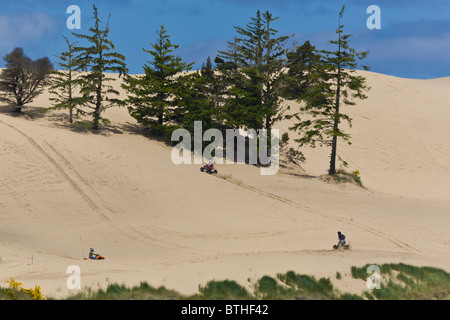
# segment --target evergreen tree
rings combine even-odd
[[[228,85],[228,94],[225,106],[226,121],[233,127],[262,128],[270,129],[275,121],[279,120],[277,116],[279,110],[282,79],[282,74],[285,62],[284,56],[286,52],[284,46],[288,36],[275,37],[278,31],[272,28],[272,23],[279,18],[274,18],[268,10],[263,14],[258,10],[255,17],[251,17],[251,22],[244,27],[234,26],[239,36],[235,38],[234,42],[228,42],[228,47],[226,51],[220,51],[216,60],[218,67]]]
[[[279,18],[274,18],[270,12],[266,11],[263,15],[265,22],[265,32],[264,37],[266,50],[263,59],[264,62],[262,66],[263,82],[263,103],[267,110],[265,121],[265,128],[270,130],[275,122],[281,120],[280,103],[284,81],[284,70],[286,62],[285,57],[287,51],[284,46],[289,37],[287,36],[276,37],[277,31],[271,27],[272,23]]]
[[[358,52],[349,46],[349,35],[343,34],[343,26],[340,22],[345,9],[345,5],[339,14],[339,26],[336,32],[338,36],[337,40],[329,41],[338,48],[334,51],[321,50],[320,57],[313,56],[310,65],[311,69],[305,73],[307,86],[303,86],[300,98],[304,103],[300,108],[300,112],[294,116],[300,121],[294,125],[291,130],[297,131],[301,134],[300,138],[295,140],[301,147],[307,145],[315,148],[316,144],[331,146],[330,166],[328,173],[333,176],[336,172],[337,145],[338,137],[350,144],[350,135],[341,129],[340,125],[343,120],[351,127],[352,120],[348,115],[341,112],[342,106],[355,105],[354,99],[366,99],[367,97],[364,93],[368,88],[364,77],[354,73],[359,66],[359,61],[367,57],[368,51]],[[367,71],[369,67],[361,66]],[[296,91],[295,87],[291,92]]]
[[[86,40],[90,43],[90,46],[84,47],[75,47],[74,51],[78,54],[73,61],[77,66],[77,70],[88,71],[88,72],[80,76],[80,93],[82,94],[83,104],[89,107],[93,111],[85,113],[93,117],[92,127],[96,130],[99,129],[99,122],[108,123],[109,121],[101,116],[106,109],[115,105],[123,105],[123,101],[112,96],[119,96],[119,92],[107,83],[115,79],[105,75],[109,72],[118,73],[120,77],[128,72],[125,62],[125,57],[121,54],[114,51],[115,47],[112,41],[108,38],[110,30],[109,23],[110,14],[104,30],[100,26],[101,21],[98,15],[98,11],[95,5],[93,5],[94,14],[93,18],[94,22],[94,26],[89,28],[90,35],[79,34],[73,33],[76,37]]]
[[[0,100],[9,104],[15,107],[15,112],[21,113],[23,107],[27,104],[32,102],[35,97],[42,93],[44,89],[49,83],[50,76],[53,66],[49,59],[46,57],[34,60],[25,55],[22,48],[15,48],[11,53],[7,54],[4,58],[6,68],[0,73],[0,89],[4,94]]]
[[[156,42],[151,45],[151,50],[143,49],[143,51],[151,55],[152,59],[148,64],[144,64],[144,75],[140,76],[129,76],[125,77],[123,87],[128,93],[127,103],[130,115],[143,125],[148,126],[159,131],[165,131],[164,127],[172,121],[180,121],[180,110],[176,108],[179,103],[180,78],[182,72],[190,70],[193,63],[189,64],[184,63],[181,57],[172,53],[180,46],[172,43],[166,29],[162,25],[157,32],[158,36]]]
[[[210,57],[208,57],[206,63],[203,63],[201,70],[179,78],[180,87],[179,94],[179,103],[178,107],[183,109],[181,122],[185,128],[193,128],[194,121],[202,121],[203,132],[211,128],[219,128],[217,117],[218,110],[222,100],[221,95],[223,88],[221,83],[214,70]]]
[[[76,90],[79,89],[80,82],[75,73],[76,65],[74,61],[74,56],[75,52],[74,47],[76,43],[71,43],[64,35],[67,45],[67,51],[63,52],[56,57],[60,60],[56,64],[62,69],[53,71],[52,85],[49,90],[54,96],[49,99],[54,102],[54,106],[47,109],[69,109],[69,122],[73,124],[73,111],[77,109],[78,112],[82,111],[79,107],[83,102],[83,97],[76,97]]]
[[[283,97],[289,100],[301,100],[309,89],[315,84],[322,79],[318,75],[323,67],[322,56],[310,42],[311,41],[307,41],[302,45],[297,47],[292,51],[288,52],[286,56],[287,60],[286,66],[287,70],[283,88]]]
[[[217,114],[221,105],[223,104],[223,95],[225,91],[225,84],[222,82],[213,65],[210,57],[208,57],[206,63],[203,63],[200,74],[204,79],[204,89],[206,97],[209,102],[209,108],[211,111],[211,115],[217,119]]]

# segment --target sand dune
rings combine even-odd
[[[258,168],[247,165],[220,165],[220,176],[201,175],[198,165],[174,165],[170,159],[171,148],[145,136],[125,108],[107,109],[106,117],[112,121],[111,127],[100,134],[78,132],[68,129],[60,118],[61,112],[55,111],[29,119],[11,116],[3,107],[0,118],[0,282],[13,277],[29,287],[40,284],[45,295],[59,298],[78,291],[66,288],[67,266],[77,265],[81,268],[82,286],[103,286],[114,281],[131,285],[144,281],[188,293],[196,293],[198,285],[212,279],[232,279],[248,285],[247,280],[290,270],[302,273],[331,277],[336,287],[356,292],[366,289],[363,281],[333,280],[336,271],[349,275],[350,267],[372,263],[399,262],[434,266],[450,270],[450,144],[449,139],[450,99],[447,94],[450,78],[427,80],[403,79],[364,71],[371,89],[368,99],[349,109],[353,122],[351,146],[340,145],[338,151],[349,163],[348,171],[359,170],[366,190],[350,184],[338,185],[326,183],[318,178],[327,171],[329,150],[320,148],[305,151],[307,162],[298,167],[283,169],[275,176],[260,176]],[[345,232],[353,247],[349,252],[333,252],[330,247],[335,243],[337,230]],[[104,261],[83,261],[91,246],[108,258]],[[43,94],[28,108],[30,112],[50,105],[48,94]],[[277,125],[284,132],[291,125],[285,122]]]

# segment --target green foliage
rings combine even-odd
[[[84,112],[79,108],[83,103],[85,98],[76,96],[76,90],[79,89],[81,82],[76,76],[74,71],[77,66],[74,61],[74,57],[75,51],[73,46],[77,43],[72,43],[64,35],[67,45],[67,51],[63,52],[56,57],[60,60],[56,64],[62,69],[53,71],[52,85],[48,91],[54,96],[49,99],[54,102],[54,106],[46,109],[48,110],[53,109],[59,110],[64,109],[69,109],[69,122],[73,124],[73,111],[76,110],[77,114]]]
[[[321,179],[327,182],[344,183],[354,183],[358,185],[359,187],[364,188],[361,178],[359,174],[360,174],[358,170],[356,170],[351,173],[346,172],[344,169],[338,169],[334,175],[327,175],[321,176]]]
[[[25,55],[23,48],[16,48],[11,52],[3,57],[6,68],[1,71],[0,78],[0,92],[4,92],[0,97],[0,101],[4,102],[14,107],[16,112],[20,113],[25,105],[32,102],[38,95],[42,93],[44,89],[49,83],[50,75],[53,69],[53,65],[47,57],[34,60]]]
[[[295,296],[295,290],[290,287],[285,287],[279,284],[276,279],[268,276],[264,276],[256,282],[255,288],[255,292],[256,296],[262,299],[285,299],[290,297]]]
[[[450,299],[450,274],[443,270],[431,267],[419,267],[401,263],[397,264],[383,264],[379,266],[382,280],[380,289],[374,289],[369,293],[365,293],[366,296],[381,300],[418,299]],[[366,280],[369,275],[365,272],[370,265],[369,263],[361,268],[351,267],[352,277],[354,278]]]
[[[205,286],[199,286],[200,296],[197,297],[201,299],[216,300],[226,300],[231,299],[235,300],[244,299],[251,299],[252,297],[245,288],[234,281],[227,280],[219,281],[213,281],[208,282]]]
[[[183,116],[186,110],[189,105],[185,98],[192,94],[199,94],[195,91],[197,78],[192,75],[180,73],[190,70],[193,63],[189,64],[184,63],[181,57],[172,53],[180,46],[172,43],[166,29],[162,25],[157,32],[157,38],[149,50],[144,48],[143,51],[151,55],[151,61],[143,65],[144,75],[140,76],[126,76],[122,85],[128,94],[127,101],[129,114],[140,123],[150,128],[154,131],[161,133],[165,131],[164,127],[171,124],[179,125],[183,123]],[[193,100],[196,101],[193,97],[189,102]]]
[[[349,46],[350,35],[343,34],[343,26],[339,21],[339,26],[337,30],[338,39],[329,42],[336,47],[335,51],[317,50],[307,42],[289,55],[289,65],[292,70],[288,74],[291,81],[285,92],[286,97],[295,98],[303,102],[298,113],[291,115],[298,121],[289,129],[300,133],[301,137],[295,140],[301,147],[305,146],[316,147],[316,145],[331,147],[330,165],[328,173],[333,176],[336,172],[337,144],[338,138],[350,144],[350,135],[342,130],[340,124],[345,121],[351,128],[352,120],[347,114],[341,112],[342,106],[355,105],[354,99],[366,99],[364,92],[369,89],[366,85],[364,77],[355,75],[356,70],[359,66],[359,61],[365,58],[369,52],[358,52]],[[340,19],[343,17],[345,5],[339,15]],[[367,66],[362,67],[367,70]]]
[[[364,299],[360,296],[355,294],[345,293],[341,295],[340,294],[339,300],[362,300]]]
[[[323,297],[329,299],[335,298],[335,294],[332,282],[329,278],[321,278],[317,281],[314,276],[296,274],[294,271],[290,271],[285,274],[279,274],[278,279],[287,285],[291,287],[296,290],[297,294],[309,295],[313,297]]]
[[[84,47],[74,47],[73,51],[77,54],[74,58],[73,62],[77,70],[89,72],[80,75],[79,80],[81,98],[79,103],[92,111],[81,111],[81,114],[93,116],[93,129],[99,129],[99,124],[102,119],[101,115],[106,109],[115,105],[124,105],[123,101],[113,96],[119,96],[119,92],[107,83],[115,79],[106,76],[107,72],[118,73],[120,77],[128,72],[125,62],[125,57],[121,54],[114,51],[115,47],[113,43],[109,38],[109,16],[106,25],[103,29],[100,26],[101,21],[99,17],[97,7],[93,5],[94,14],[93,19],[95,25],[89,28],[90,35],[72,33],[78,38],[86,41],[91,45]]]
[[[93,290],[89,288],[67,298],[69,300],[165,300],[169,299],[188,300],[214,300],[301,299],[359,300],[365,299],[372,300],[400,300],[404,299],[421,300],[437,299],[439,300],[450,299],[450,274],[442,269],[430,267],[420,267],[400,263],[396,264],[385,264],[379,265],[382,277],[381,288],[362,292],[361,295],[337,291],[330,279],[323,277],[317,280],[314,276],[298,274],[293,271],[277,274],[276,278],[268,276],[263,276],[251,284],[252,292],[233,280],[209,281],[204,286],[199,285],[197,294],[191,295],[184,295],[163,286],[153,287],[145,281],[136,286],[130,287],[116,283],[110,284],[104,289]],[[0,299],[15,299],[19,300],[46,299],[43,295],[39,286],[29,289],[22,288],[22,284],[10,278],[7,288],[0,288]],[[371,263],[361,267],[351,267],[351,277],[365,281],[369,275],[365,272]]]
[[[27,289],[22,286],[22,283],[17,282],[13,278],[9,278],[11,279],[5,282],[8,284],[8,288],[0,290],[4,292],[4,298],[12,300],[46,300],[45,296],[42,294],[41,289],[39,285],[37,285],[33,288]],[[0,291],[0,298],[2,295]]]
[[[278,31],[272,28],[272,23],[278,19],[273,17],[269,11],[262,13],[258,10],[255,17],[251,17],[251,22],[244,27],[234,26],[238,35],[233,42],[227,42],[228,46],[227,51],[219,51],[216,61],[222,81],[227,84],[227,91],[222,113],[226,125],[233,128],[241,127],[250,128],[263,128],[270,129],[275,121],[280,120],[280,98],[284,76],[282,75],[285,64],[284,56],[286,52],[284,45],[288,38],[287,36],[276,37]]]

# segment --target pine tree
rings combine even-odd
[[[225,105],[226,122],[235,127],[240,126],[251,128],[263,128],[270,129],[275,121],[279,120],[277,116],[279,110],[282,78],[282,71],[285,63],[284,56],[286,52],[284,46],[288,36],[275,37],[278,31],[272,28],[272,22],[278,20],[268,10],[263,14],[258,10],[255,17],[251,17],[251,22],[244,27],[234,26],[239,36],[235,38],[233,42],[228,42],[228,50],[220,51],[216,60],[219,69],[229,86],[228,95]]]
[[[263,103],[268,111],[266,114],[265,125],[266,130],[270,130],[275,122],[281,120],[280,102],[284,83],[284,70],[286,62],[285,56],[287,51],[285,48],[286,41],[290,38],[287,36],[275,37],[278,31],[271,27],[272,23],[278,19],[273,17],[269,11],[266,11],[263,15],[265,22],[265,32],[264,37],[266,50],[263,59],[264,62],[262,66],[263,82]]]
[[[184,111],[178,113],[182,116],[180,123],[182,123],[185,128],[189,129],[193,128],[194,121],[201,121],[203,132],[211,128],[215,128],[219,127],[217,116],[218,109],[221,103],[221,94],[223,89],[213,67],[210,57],[208,57],[206,63],[203,63],[201,70],[184,76],[179,77],[179,81],[180,85],[178,93],[179,98],[178,103],[178,107]],[[190,130],[192,134],[194,132]]]
[[[220,107],[223,103],[223,94],[225,91],[225,84],[222,82],[213,65],[210,57],[208,57],[206,63],[203,63],[200,74],[205,79],[204,86],[204,90],[210,105],[209,109],[211,110],[212,116],[216,117]]]
[[[74,56],[75,52],[74,47],[76,43],[70,43],[67,37],[63,36],[67,44],[67,51],[63,52],[56,57],[60,60],[56,63],[62,70],[55,70],[53,73],[52,85],[49,90],[49,92],[56,96],[49,99],[55,103],[53,107],[47,109],[69,109],[69,122],[73,124],[73,110],[82,111],[79,107],[83,102],[83,97],[76,97],[76,90],[79,89],[80,82],[75,73],[76,65],[74,61]]]
[[[300,147],[307,146],[315,147],[317,144],[331,147],[330,166],[328,171],[329,175],[334,175],[336,171],[337,145],[338,137],[350,144],[350,135],[341,129],[340,125],[343,120],[351,127],[352,120],[348,115],[341,112],[342,106],[355,105],[354,99],[366,99],[365,91],[369,90],[364,77],[355,74],[361,60],[367,56],[368,51],[358,52],[349,46],[349,35],[344,35],[341,21],[346,6],[343,6],[339,16],[339,26],[336,31],[338,39],[329,42],[338,48],[334,51],[321,50],[318,56],[312,55],[310,70],[305,73],[305,81],[308,85],[302,87],[300,98],[304,103],[300,108],[300,112],[294,116],[300,121],[289,129],[300,132],[300,138],[295,140]],[[362,66],[366,71],[369,67]],[[293,88],[291,92],[297,90]]]
[[[114,51],[115,47],[112,41],[108,38],[110,30],[109,25],[109,16],[105,28],[101,29],[100,25],[101,21],[98,15],[98,11],[95,5],[93,5],[94,14],[93,18],[94,22],[94,26],[89,28],[90,35],[72,33],[78,38],[86,40],[92,45],[85,47],[75,47],[74,51],[78,54],[74,60],[78,70],[87,71],[87,73],[80,76],[80,83],[81,87],[80,92],[82,95],[84,105],[88,106],[93,111],[85,113],[93,117],[92,127],[95,130],[99,129],[99,122],[108,123],[109,121],[101,116],[106,109],[115,105],[124,105],[123,101],[111,96],[119,96],[119,92],[107,83],[115,79],[106,76],[106,72],[119,73],[120,77],[128,72],[125,62],[125,57],[121,54]]]
[[[316,83],[321,80],[318,76],[323,65],[322,62],[322,56],[315,47],[308,40],[302,45],[294,48],[294,50],[287,53],[287,60],[286,67],[288,71],[286,72],[282,95],[285,99],[292,100],[301,100],[309,89]]]
[[[152,60],[143,66],[144,71],[144,75],[140,76],[129,76],[125,77],[123,87],[128,93],[127,103],[130,115],[136,119],[139,123],[159,131],[165,131],[165,126],[173,120],[179,121],[179,110],[176,109],[179,102],[180,76],[182,72],[191,70],[192,63],[188,64],[182,61],[181,57],[172,53],[180,46],[172,43],[166,29],[162,25],[157,32],[158,36],[155,43],[151,44],[151,50],[143,49],[145,53],[151,54]]]

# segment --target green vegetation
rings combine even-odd
[[[337,141],[341,140],[350,144],[350,135],[344,131],[342,122],[351,127],[352,119],[344,113],[343,107],[356,105],[356,100],[367,99],[365,92],[369,90],[364,77],[355,72],[360,69],[369,69],[359,62],[367,57],[368,51],[358,52],[350,46],[350,35],[344,33],[344,27],[340,22],[343,17],[345,5],[340,12],[336,39],[329,41],[333,50],[318,50],[309,40],[301,45],[287,43],[294,36],[282,35],[275,28],[279,18],[268,11],[257,11],[247,24],[233,27],[236,34],[233,41],[227,41],[225,50],[218,50],[216,58],[207,57],[200,70],[192,71],[193,62],[187,63],[176,51],[180,46],[173,43],[163,24],[157,32],[157,37],[148,49],[142,48],[149,56],[149,60],[143,63],[143,75],[129,75],[124,55],[116,51],[110,32],[109,16],[103,25],[96,6],[93,5],[93,23],[86,34],[71,33],[79,41],[73,41],[64,36],[67,43],[67,50],[56,55],[59,70],[53,71],[53,66],[47,57],[34,61],[27,57],[19,47],[4,57],[7,66],[0,74],[0,100],[15,106],[17,112],[48,86],[54,104],[41,110],[68,110],[70,127],[83,131],[92,129],[96,132],[111,123],[103,116],[108,108],[115,106],[127,107],[129,114],[153,136],[172,144],[172,133],[177,129],[187,129],[193,138],[196,120],[202,122],[202,135],[209,129],[219,130],[223,133],[227,130],[251,129],[258,130],[265,129],[268,138],[275,124],[284,119],[295,119],[290,129],[298,134],[297,149],[285,146],[289,138],[287,132],[283,137],[284,153],[293,162],[306,160],[301,148],[319,145],[331,147],[329,175],[342,182],[348,181],[336,167],[336,161],[346,162],[337,153]],[[121,85],[126,97],[122,97],[116,87],[109,83],[116,81],[111,72],[124,77]],[[288,115],[293,99],[300,103],[299,109]],[[362,186],[359,175],[352,173],[351,180]],[[255,133],[265,140],[265,134]],[[202,151],[208,145],[203,140]]]
[[[294,86],[290,85],[286,91],[286,98],[294,98],[303,103],[298,112],[286,118],[296,118],[296,123],[288,129],[299,133],[300,137],[295,140],[301,148],[307,146],[314,148],[318,145],[331,147],[330,164],[328,173],[331,177],[337,173],[336,162],[340,157],[337,152],[337,144],[339,139],[351,145],[350,135],[342,129],[342,121],[351,127],[352,121],[348,114],[343,113],[343,107],[356,105],[355,99],[363,100],[367,98],[365,92],[369,89],[366,84],[366,80],[363,76],[355,75],[356,70],[361,67],[365,70],[369,70],[367,66],[360,66],[359,61],[364,59],[368,55],[368,51],[358,52],[349,45],[350,35],[344,34],[343,27],[340,22],[343,16],[345,5],[339,15],[339,26],[336,32],[338,36],[337,40],[329,41],[336,51],[318,51],[308,42],[289,54],[289,79],[294,82]]]
[[[89,28],[90,35],[72,33],[75,37],[87,41],[90,45],[86,47],[74,47],[70,49],[74,55],[71,65],[77,70],[87,72],[80,76],[77,82],[79,84],[81,97],[76,98],[77,104],[82,105],[90,111],[78,110],[83,114],[88,115],[92,117],[92,128],[98,131],[100,121],[104,124],[110,124],[109,120],[101,116],[105,110],[115,105],[124,105],[123,101],[112,96],[120,96],[119,92],[111,85],[107,84],[115,79],[107,76],[107,73],[118,73],[120,77],[128,72],[125,62],[125,57],[121,54],[114,51],[115,47],[113,43],[109,38],[110,27],[109,26],[109,18],[103,30],[100,26],[101,22],[96,6],[93,4],[94,16],[93,14],[94,26]]]
[[[43,92],[45,87],[49,85],[50,75],[53,69],[53,65],[48,57],[44,57],[39,59],[33,60],[27,56],[22,48],[15,48],[13,51],[3,57],[6,68],[0,72],[0,102],[14,107],[14,112],[21,114],[24,106],[30,103]]]
[[[5,283],[9,284],[7,288],[0,288],[0,300],[46,300],[42,293],[40,286],[37,285],[33,288],[27,289],[22,286],[22,283],[16,281],[12,278]]]
[[[75,49],[74,45],[77,43],[71,43],[64,35],[64,38],[67,44],[67,51],[63,52],[56,57],[60,60],[56,63],[61,70],[53,70],[52,86],[48,90],[53,96],[49,99],[54,102],[54,106],[43,110],[43,111],[54,109],[59,110],[64,109],[68,109],[69,113],[69,123],[73,124],[74,110],[78,114],[84,112],[79,107],[83,102],[83,97],[76,97],[75,94],[76,90],[79,90],[80,82],[74,71],[76,67],[74,60]]]
[[[443,270],[431,267],[418,267],[400,263],[379,265],[381,276],[380,289],[362,291],[360,295],[352,293],[342,292],[335,287],[330,279],[324,277],[317,279],[313,276],[298,274],[293,271],[277,274],[276,277],[264,276],[250,284],[248,288],[232,280],[210,281],[203,286],[199,285],[198,294],[184,295],[174,290],[168,289],[163,286],[154,287],[143,281],[138,286],[128,287],[123,284],[109,284],[106,289],[99,289],[95,291],[89,288],[77,294],[69,296],[66,300],[289,300],[293,299],[300,300],[450,300],[450,274]],[[22,284],[10,279],[8,288],[0,288],[0,300],[20,299],[18,300],[45,299],[37,285],[34,289],[25,289],[21,287]],[[366,280],[370,276],[367,272],[370,263],[362,267],[351,267],[351,278],[362,280],[361,289],[366,288]],[[345,281],[340,272],[336,272],[336,280]]]
[[[321,176],[322,180],[327,182],[342,183],[354,183],[359,186],[359,187],[364,188],[364,186],[361,180],[360,173],[358,170],[356,170],[350,173],[341,168],[339,169],[338,169],[334,175],[329,175],[329,174]]]
[[[373,289],[370,293],[366,292],[364,294],[368,299],[373,298],[381,300],[432,300],[436,299],[441,300],[446,300],[450,299],[450,274],[443,270],[431,267],[418,267],[400,263],[398,264],[386,264],[380,265],[381,284],[379,289]],[[352,267],[351,272],[353,278],[365,280],[368,276],[366,271],[369,264],[361,268]]]

